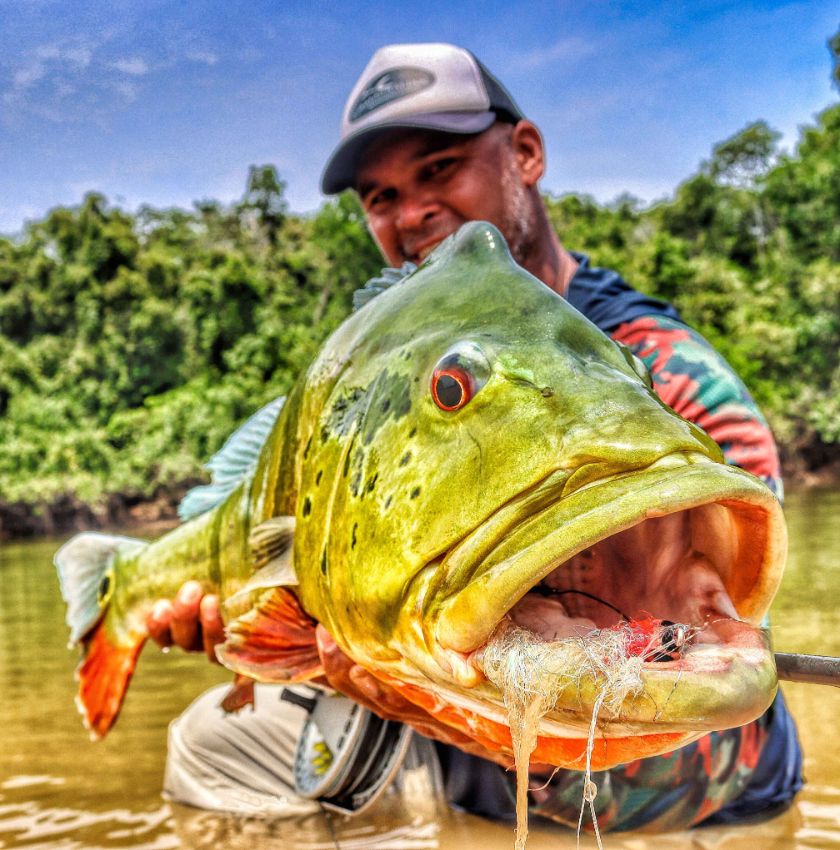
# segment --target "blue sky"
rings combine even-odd
[[[542,187],[553,192],[586,191],[604,202],[627,190],[648,201],[665,196],[694,171],[715,144],[760,117],[782,132],[789,148],[817,112],[835,101],[826,41],[840,26],[837,0],[798,2],[543,2],[454,2],[447,0],[382,3],[206,0],[184,3],[155,0],[0,0],[0,232],[13,233],[54,205],[78,203],[86,191],[98,189],[119,205],[186,206],[203,197],[231,201],[241,196],[249,164],[274,163],[287,183],[290,207],[299,212],[315,209],[322,199],[317,187],[322,166],[336,141],[341,110],[351,86],[378,45],[404,41],[452,41],[472,49],[503,82],[546,137],[549,167]]]

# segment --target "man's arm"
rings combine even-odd
[[[725,361],[700,334],[680,322],[660,316],[637,319],[619,326],[611,336],[629,347],[649,368],[655,392],[661,399],[684,418],[700,426],[722,449],[727,462],[742,468],[763,480],[777,496],[782,497],[782,485],[778,453],[774,439],[767,423],[744,385]]]

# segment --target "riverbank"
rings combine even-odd
[[[151,497],[145,497],[111,494],[99,505],[90,505],[70,494],[63,495],[51,502],[34,505],[0,499],[0,542],[31,537],[66,534],[71,532],[138,525],[169,527],[178,522],[177,507],[186,492],[192,487],[202,482],[195,478],[169,488],[160,487]],[[798,455],[783,459],[783,476],[787,493],[840,485],[840,458],[832,458],[817,466],[809,466],[807,457]]]

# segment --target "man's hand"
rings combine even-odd
[[[398,692],[379,680],[344,654],[326,630],[319,624],[316,631],[317,642],[327,681],[336,690],[371,710],[384,719],[399,721],[410,726],[425,736],[455,746],[472,755],[496,762],[506,768],[513,767],[513,758],[488,750],[460,731],[435,719],[430,713],[408,701]]]
[[[161,599],[155,603],[146,623],[150,637],[163,648],[175,645],[187,651],[204,651],[210,660],[216,663],[215,646],[224,640],[224,629],[218,597],[212,594],[205,595],[199,581],[187,581],[181,587],[173,600]]]

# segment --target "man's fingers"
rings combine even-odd
[[[354,665],[350,667],[348,676],[350,680],[363,695],[374,704],[383,701],[383,693],[376,679],[362,667],[358,665]]]
[[[182,585],[177,594],[173,603],[173,615],[170,628],[173,642],[184,650],[193,650],[202,648],[202,644],[199,638],[199,622],[200,604],[203,593],[201,585],[196,581],[188,581]]]
[[[172,638],[170,630],[170,626],[173,614],[173,607],[171,601],[162,598],[155,603],[147,620],[147,627],[150,636],[157,644],[163,648],[168,647],[172,645]]]
[[[212,662],[219,663],[215,653],[215,646],[224,640],[224,624],[222,620],[218,596],[210,594],[205,596],[201,599],[199,612],[202,629],[202,638],[204,650]]]

